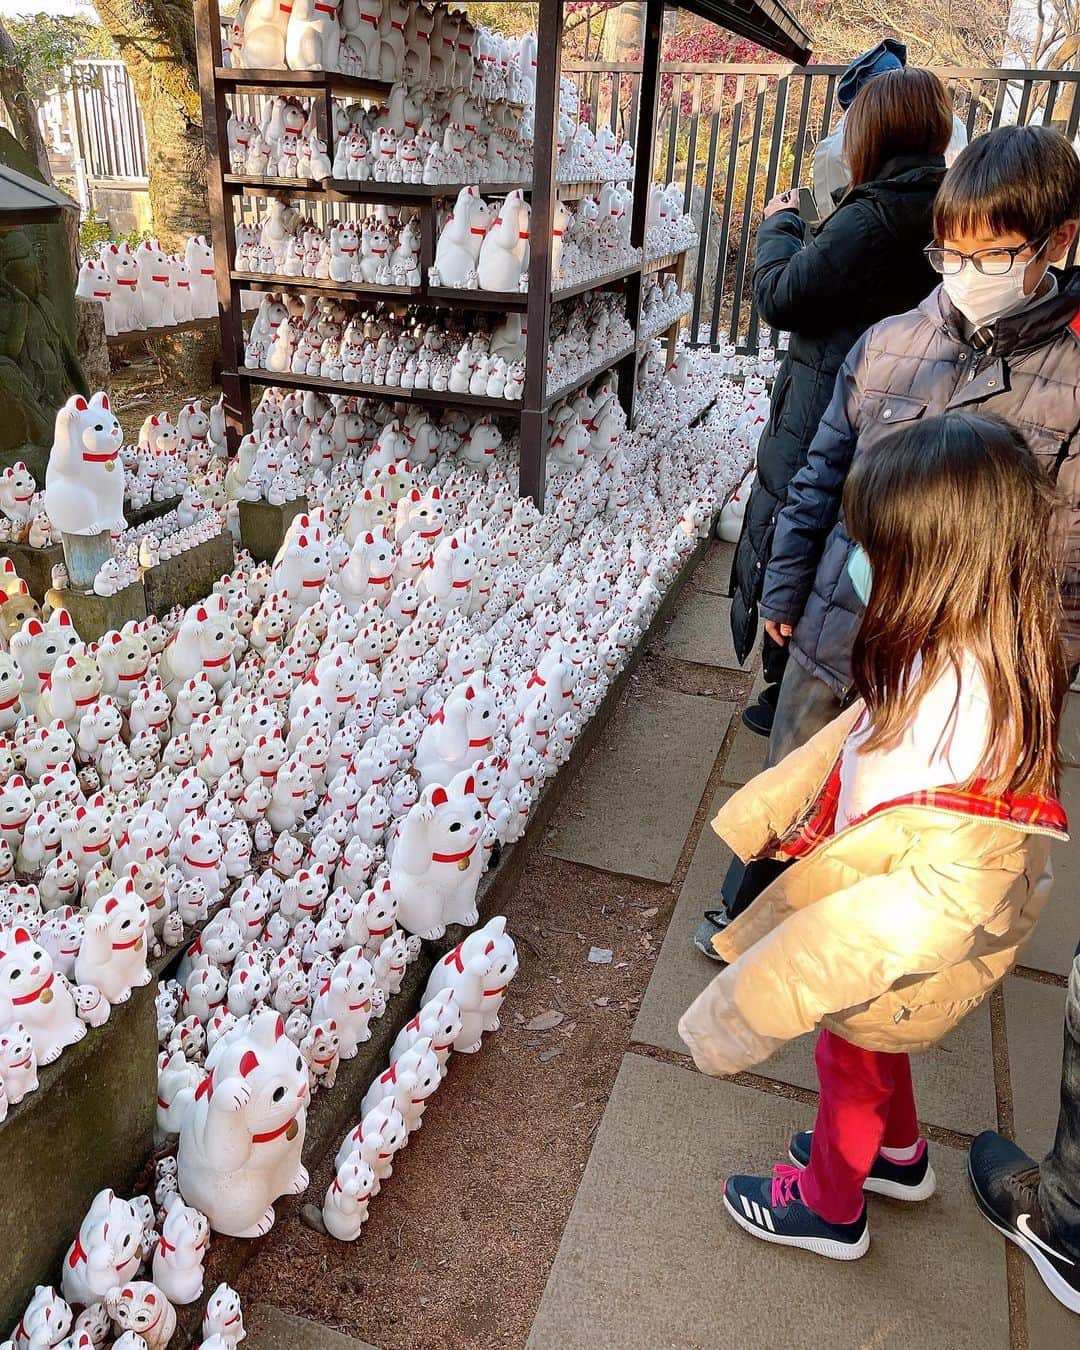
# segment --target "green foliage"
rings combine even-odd
[[[27,87],[35,99],[39,100],[51,89],[65,84],[65,67],[77,59],[111,59],[117,56],[116,50],[108,34],[103,27],[82,17],[38,14],[33,16],[15,17],[6,20],[6,26],[15,46],[17,61]]]
[[[99,219],[92,207],[80,224],[79,237],[80,255],[84,256],[97,251],[100,246],[112,241],[112,232],[107,221]]]

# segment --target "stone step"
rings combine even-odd
[[[624,1058],[528,1341],[529,1350],[581,1350],[617,1345],[621,1350],[731,1346],[743,1350],[774,1350],[779,1346],[939,1350],[1005,1350],[1009,1345],[1009,1312],[1003,1241],[980,1215],[968,1192],[965,1151],[934,1148],[939,1191],[923,1205],[905,1205],[870,1196],[871,1249],[859,1262],[842,1263],[760,1242],[739,1229],[722,1208],[722,1183],[732,1171],[766,1175],[777,1160],[785,1160],[789,1135],[806,1124],[803,1105],[631,1053]]]
[[[642,697],[632,698],[618,710],[585,769],[580,784],[563,802],[544,850],[556,856],[610,872],[666,882],[672,879],[685,841],[735,709],[735,704],[654,688]]]
[[[313,1321],[281,1310],[267,1304],[257,1304],[249,1316],[245,1312],[245,1327],[247,1331],[244,1350],[299,1350],[376,1350],[371,1345]]]

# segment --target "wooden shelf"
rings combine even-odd
[[[655,257],[644,262],[642,269],[643,274],[647,274],[665,270],[675,266],[691,250],[684,249]]]
[[[687,313],[671,321],[663,328],[643,336],[639,336],[637,340],[637,350],[640,352],[654,341],[667,337],[672,331],[680,326],[685,318],[689,317]]]
[[[628,356],[637,354],[637,342],[635,338],[635,342],[581,376],[545,396],[545,410],[568,397],[584,386],[590,383],[606,371],[617,365]]]
[[[107,335],[107,345],[115,346],[141,340],[150,340],[189,331],[195,331],[218,326],[219,322],[218,316],[194,319],[180,324],[158,327],[123,331],[116,334]]]
[[[253,421],[253,395],[272,385],[378,399],[388,402],[476,410],[518,421],[520,429],[519,488],[543,509],[546,467],[546,409],[615,365],[621,401],[633,426],[634,345],[550,396],[545,393],[552,301],[618,287],[613,299],[631,323],[639,312],[643,273],[664,270],[665,260],[619,267],[593,278],[560,287],[551,272],[551,232],[558,201],[570,202],[601,193],[607,182],[627,183],[632,190],[631,235],[637,241],[644,235],[660,102],[662,0],[646,0],[641,62],[625,68],[636,80],[630,136],[638,150],[633,172],[559,182],[558,150],[561,60],[566,5],[560,0],[540,0],[536,8],[537,67],[533,122],[533,160],[526,182],[412,184],[236,174],[229,171],[228,102],[232,92],[306,95],[322,129],[333,131],[334,98],[387,102],[391,84],[337,72],[227,67],[228,49],[223,50],[221,0],[194,0],[202,121],[208,153],[207,184],[214,247],[234,270],[238,196],[296,201],[303,213],[305,200],[326,203],[325,215],[365,215],[368,204],[416,216],[420,231],[421,284],[416,287],[384,286],[219,269],[217,291],[225,369],[222,374],[229,446],[234,449]],[[527,318],[527,375],[522,398],[512,401],[447,392],[366,385],[243,367],[246,320],[240,295],[245,292],[290,291],[420,311],[457,311],[464,325],[487,313],[493,321],[512,312]],[[519,189],[529,196],[536,241],[531,260],[532,293],[471,291],[428,284],[442,213],[466,185],[492,200]]]
[[[318,71],[299,71],[284,69],[239,68],[219,66],[214,69],[215,80],[221,84],[254,89],[267,88],[292,90],[311,93],[325,93],[384,99],[392,88],[390,82],[336,72]]]
[[[360,299],[404,301],[416,305],[446,308],[524,312],[527,307],[527,295],[519,292],[508,293],[426,286],[414,287],[345,282],[289,276],[280,274],[252,273],[234,270],[229,277],[244,288],[263,291],[289,291],[343,296]]]
[[[325,392],[375,398],[388,402],[422,403],[442,407],[457,407],[480,410],[510,416],[519,415],[523,406],[520,400],[511,401],[449,391],[441,392],[428,389],[405,389],[394,386],[362,384],[283,372],[279,373],[263,369],[240,367],[234,372],[226,372],[230,376],[253,383],[294,388],[311,389]]]
[[[594,289],[603,289],[637,273],[642,269],[640,263],[634,263],[581,282],[552,289],[552,302],[565,300]]]
[[[430,303],[441,307],[520,312],[526,312],[528,298],[525,292],[502,292],[446,287],[433,287],[429,285],[424,288],[422,303]]]
[[[561,182],[556,184],[558,198],[563,201],[574,201],[586,196],[595,196],[609,183],[624,183],[628,179],[613,178],[584,181],[573,181]]]
[[[354,298],[419,300],[422,296],[422,289],[415,287],[345,282],[339,282],[328,279],[294,277],[281,274],[251,273],[235,270],[230,273],[230,278],[248,289],[267,291],[285,290],[323,294],[343,294]]]
[[[419,201],[455,196],[467,183],[409,184],[330,178],[321,181],[309,178],[286,178],[271,176],[255,176],[227,173],[222,178],[228,187],[254,195],[278,195],[285,193],[307,196],[323,196],[335,200],[357,199]],[[607,183],[625,181],[617,179],[557,183],[557,197],[563,201],[574,201],[586,196],[597,196]],[[503,195],[518,188],[531,195],[533,185],[528,181],[512,182],[483,182],[476,184],[482,196]]]
[[[456,183],[430,185],[393,183],[332,178],[322,182],[312,179],[269,177],[255,177],[231,174],[223,175],[224,184],[232,191],[254,196],[292,196],[342,201],[422,205],[436,200],[454,197],[468,184]],[[481,195],[504,195],[518,188],[529,190],[530,185],[525,183],[482,183],[477,185]]]

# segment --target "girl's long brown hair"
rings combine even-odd
[[[952,106],[948,93],[939,78],[927,70],[913,68],[888,71],[869,80],[863,87],[847,112],[844,124],[843,150],[853,187],[874,179],[888,160],[897,156],[943,156],[952,134]]]
[[[854,683],[872,715],[873,733],[863,745],[866,750],[894,744],[928,689],[951,665],[959,682],[964,657],[976,659],[989,692],[991,730],[985,765],[977,775],[988,794],[1054,794],[1059,776],[1058,729],[1067,681],[1060,632],[1061,551],[1053,520],[1056,498],[1048,479],[1017,429],[996,418],[957,411],[925,419],[880,440],[856,459],[845,486],[844,508],[848,532],[866,551],[874,574],[870,598],[853,653]]]

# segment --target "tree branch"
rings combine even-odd
[[[15,46],[5,26],[0,20],[0,94],[17,138],[22,146],[34,160],[47,184],[52,185],[53,181],[45,145],[39,129],[36,103],[26,87],[17,59]]]

